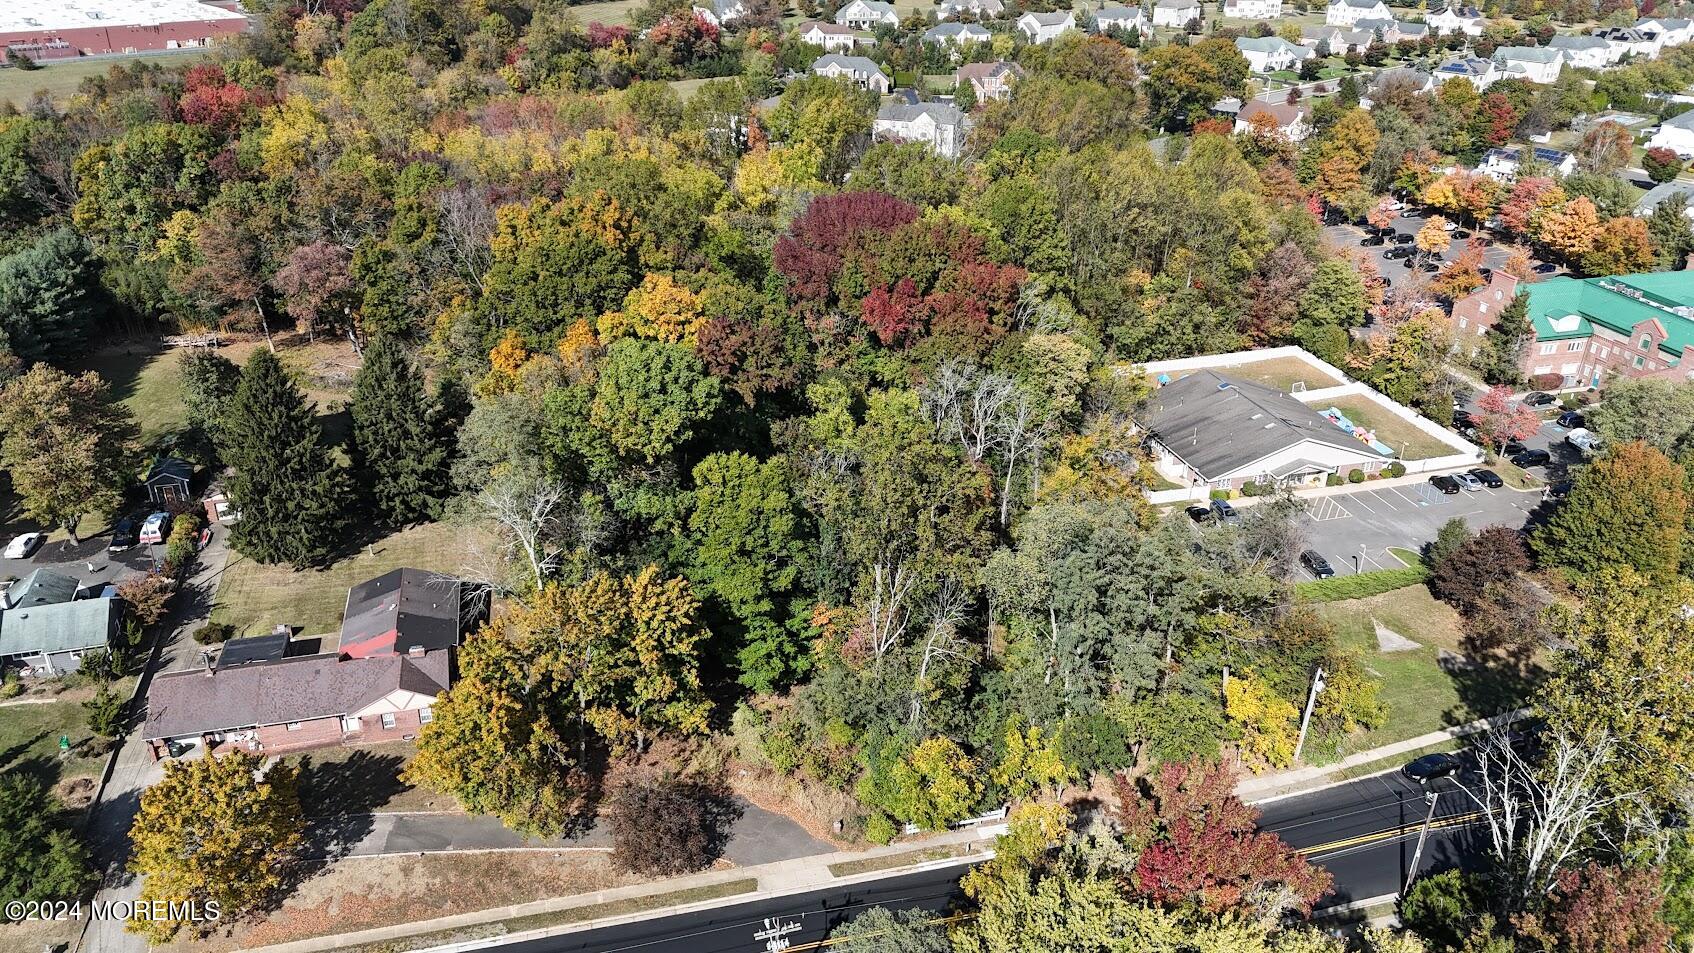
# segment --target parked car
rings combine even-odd
[[[1366,246],[1371,247],[1384,245],[1387,240],[1385,236],[1380,234],[1367,235],[1361,242],[1361,246]]]
[[[1549,494],[1556,499],[1562,499],[1567,498],[1574,485],[1574,481],[1566,480],[1562,480],[1551,484],[1548,489]]]
[[[1458,226],[1453,222],[1449,220],[1443,220],[1442,225],[1444,230],[1450,233],[1458,230]]]
[[[1444,494],[1453,495],[1461,492],[1461,485],[1453,477],[1446,475],[1434,475],[1428,481]]]
[[[1467,426],[1471,425],[1473,419],[1473,415],[1471,411],[1461,408],[1455,408],[1452,413],[1453,421],[1456,426]]]
[[[141,544],[151,545],[163,543],[169,536],[172,520],[171,514],[161,511],[149,515],[142,525],[139,535],[139,540]]]
[[[1398,245],[1387,250],[1384,254],[1385,260],[1392,260],[1407,259],[1416,254],[1415,248],[1403,245]]]
[[[1575,411],[1564,411],[1557,419],[1557,425],[1567,429],[1573,430],[1585,427],[1585,417],[1582,413]]]
[[[1502,453],[1509,458],[1526,451],[1527,447],[1516,439],[1507,441],[1502,449]]]
[[[1300,555],[1300,561],[1313,576],[1319,579],[1326,579],[1335,576],[1333,568],[1322,555],[1314,550],[1305,550]]]
[[[1185,508],[1186,515],[1194,522],[1198,524],[1203,524],[1211,522],[1213,518],[1212,511],[1205,506],[1195,505],[1190,505]]]
[[[1405,777],[1421,784],[1447,777],[1458,772],[1462,765],[1460,759],[1448,753],[1433,753],[1416,759],[1403,766],[1402,773]]]
[[[1413,243],[1416,236],[1412,233],[1396,233],[1391,240],[1397,245],[1409,245]]]
[[[1548,451],[1540,449],[1524,450],[1509,459],[1516,466],[1523,468],[1539,466],[1545,466],[1551,462],[1551,456]]]
[[[1482,483],[1478,479],[1468,472],[1460,472],[1452,475],[1453,479],[1458,482],[1463,489],[1473,492],[1480,491],[1483,487]]]
[[[1504,481],[1499,475],[1490,469],[1482,468],[1477,468],[1469,471],[1469,475],[1488,488],[1498,489],[1504,487]]]
[[[1558,271],[1558,266],[1551,263],[1542,263],[1537,265],[1533,269],[1534,273],[1540,275],[1547,275],[1552,274]]]
[[[41,546],[45,539],[45,533],[31,532],[18,535],[10,541],[3,552],[4,558],[13,559],[26,558],[34,553]]]
[[[132,517],[125,517],[114,524],[108,549],[111,553],[125,550],[137,545],[139,540],[136,520]]]
[[[1441,262],[1438,260],[1428,259],[1420,261],[1415,258],[1408,258],[1402,263],[1402,267],[1409,269],[1414,269],[1432,273],[1437,272],[1440,268]]]
[[[1553,394],[1542,392],[1530,392],[1523,400],[1522,405],[1535,409],[1553,405],[1559,401]]]
[[[1216,519],[1228,525],[1238,525],[1241,519],[1239,513],[1225,500],[1218,499],[1211,502],[1211,509]]]
[[[1584,428],[1579,427],[1570,431],[1565,438],[1565,442],[1575,447],[1585,454],[1594,453],[1599,447],[1602,439],[1596,434]]]

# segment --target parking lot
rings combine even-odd
[[[1542,501],[1541,493],[1488,488],[1451,495],[1443,494],[1427,483],[1399,486],[1389,486],[1307,500],[1305,515],[1300,519],[1310,548],[1326,557],[1338,575],[1400,567],[1404,564],[1388,552],[1389,546],[1419,551],[1424,544],[1434,540],[1442,524],[1456,517],[1464,518],[1474,531],[1497,523],[1521,529]]]
[[[1378,245],[1362,245],[1367,235],[1364,228],[1351,224],[1338,224],[1325,227],[1325,236],[1336,246],[1349,249],[1357,248],[1365,252],[1382,277],[1392,286],[1406,279],[1414,272],[1405,266],[1405,259],[1389,259],[1385,257],[1388,250],[1396,246],[1392,241]],[[1419,210],[1410,208],[1396,216],[1391,227],[1397,234],[1412,236],[1427,223],[1428,216]],[[1494,269],[1503,268],[1510,256],[1509,247],[1499,242],[1492,242],[1483,249],[1483,267]],[[1467,240],[1455,238],[1446,253],[1427,257],[1439,267],[1458,257]],[[1426,272],[1426,277],[1433,277],[1433,273]],[[1536,258],[1535,264],[1543,264]]]

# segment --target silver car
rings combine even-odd
[[[1479,491],[1483,489],[1483,483],[1476,477],[1467,472],[1461,472],[1452,474],[1453,479],[1459,483],[1466,491]]]

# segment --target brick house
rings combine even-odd
[[[154,759],[189,754],[197,749],[214,754],[237,750],[274,755],[339,745],[360,745],[412,739],[433,719],[433,705],[450,684],[451,650],[345,659],[334,653],[168,673],[155,677],[148,692],[147,717],[142,734]]]
[[[1520,367],[1527,379],[1550,374],[1560,376],[1559,389],[1602,387],[1612,376],[1689,378],[1694,369],[1694,272],[1663,272],[1581,279],[1562,276],[1522,286],[1529,296],[1529,316],[1536,335]],[[1486,333],[1520,288],[1518,280],[1496,271],[1489,285],[1456,302],[1453,311],[1454,327],[1463,348],[1474,353]]]
[[[355,658],[411,653],[418,650],[432,652],[460,645],[463,633],[484,621],[485,595],[462,581],[404,567],[367,580],[349,589],[339,641],[339,651],[344,657]]]

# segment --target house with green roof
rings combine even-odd
[[[1493,274],[1489,285],[1458,301],[1453,308],[1455,331],[1463,346],[1472,351],[1519,290],[1527,292],[1535,338],[1521,364],[1526,377],[1541,389],[1599,388],[1614,377],[1694,377],[1694,271],[1607,276],[1584,279],[1561,276],[1526,285],[1499,271]]]

